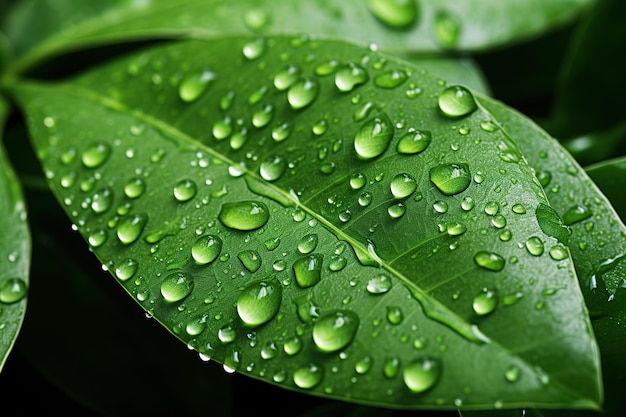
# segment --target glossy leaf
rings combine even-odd
[[[622,192],[622,185],[626,176],[626,161],[624,157],[614,159],[601,162],[588,167],[586,172],[609,199],[622,219],[626,219],[626,197]]]
[[[311,41],[301,38],[240,38],[179,43],[137,54],[62,85],[21,84],[14,91],[28,117],[29,128],[53,190],[99,259],[143,308],[189,346],[234,370],[284,387],[353,402],[405,408],[508,407],[524,404],[595,408],[601,400],[597,349],[570,258],[555,261],[547,255],[565,229],[512,140],[491,124],[491,115],[478,108],[469,89],[450,85],[409,64],[342,42]]]
[[[0,142],[0,230],[2,230],[0,242],[0,370],[11,351],[20,330],[26,310],[29,276],[30,257],[31,253],[30,236],[26,219],[26,209],[20,185],[6,154],[3,144]],[[0,96],[0,126],[4,125],[9,109],[8,103]]]
[[[381,0],[329,2],[322,0],[299,2],[288,0],[238,0],[138,1],[120,0],[104,2],[87,2],[79,0],[42,0],[26,2],[9,21],[6,30],[20,59],[15,68],[19,71],[47,57],[87,46],[175,36],[212,37],[228,34],[292,34],[305,33],[320,37],[341,38],[365,45],[373,41],[386,50],[438,51],[442,49],[482,50],[529,39],[573,20],[594,1],[586,0],[528,2],[524,0],[509,0],[505,2],[493,2],[442,0]]]

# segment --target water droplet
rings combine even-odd
[[[245,44],[242,50],[243,54],[247,59],[252,60],[259,58],[264,52],[266,43],[263,38],[258,38],[246,44]]]
[[[542,231],[547,235],[555,238],[560,242],[567,246],[569,238],[572,233],[571,229],[566,225],[554,209],[546,204],[540,203],[537,208],[535,214],[539,225]]]
[[[102,245],[106,242],[108,236],[106,231],[102,229],[98,229],[91,232],[88,237],[88,242],[92,247],[96,248]]]
[[[251,327],[255,327],[270,321],[278,312],[282,299],[282,288],[279,282],[275,280],[264,280],[251,283],[246,286],[240,295],[237,301],[237,312],[242,321],[247,325]]]
[[[463,198],[461,202],[461,208],[465,211],[469,211],[473,209],[475,205],[475,204],[472,198],[467,196]]]
[[[285,122],[273,128],[271,133],[272,137],[276,142],[280,142],[288,138],[291,133],[292,129],[291,125],[289,123]]]
[[[413,0],[367,0],[367,7],[373,15],[383,23],[394,29],[406,29],[416,23],[418,16],[418,9],[417,2]]]
[[[212,81],[216,78],[216,74],[210,71],[204,71],[200,73],[190,74],[184,77],[181,81],[178,92],[180,99],[186,102],[191,102],[197,100],[206,90]]]
[[[447,230],[448,235],[455,236],[461,235],[461,234],[465,233],[467,229],[465,225],[462,224],[457,222],[458,223],[448,223],[446,227],[446,232]]]
[[[479,294],[474,297],[472,307],[476,314],[482,316],[487,315],[491,313],[496,309],[498,301],[497,293],[493,290],[490,290],[484,287]]]
[[[390,357],[385,360],[385,361],[383,369],[383,373],[385,377],[390,379],[395,377],[398,373],[400,368],[400,359],[397,357]]]
[[[124,217],[120,222],[117,229],[117,236],[121,243],[126,244],[130,244],[134,242],[138,239],[144,228],[147,222],[148,218],[147,214],[141,213],[137,213],[139,214],[134,214],[128,217]]]
[[[11,278],[0,281],[0,303],[9,304],[15,303],[25,298],[28,290],[26,282],[20,278]]]
[[[402,312],[399,307],[388,306],[386,310],[387,310],[387,320],[388,320],[390,324],[395,325],[399,324],[403,321],[403,316]]]
[[[323,377],[323,372],[322,368],[314,364],[309,364],[309,365],[301,367],[295,370],[293,374],[293,380],[296,385],[300,388],[305,389],[311,389],[318,385],[321,381]]]
[[[144,181],[140,178],[135,178],[130,180],[125,184],[124,191],[127,198],[134,199],[140,197],[145,191],[146,186]]]
[[[222,247],[222,241],[219,237],[212,235],[206,235],[198,238],[192,245],[191,254],[195,262],[200,265],[205,265],[214,261],[220,254]]]
[[[269,18],[268,14],[261,10],[257,9],[249,9],[244,15],[244,23],[250,30],[254,31],[258,31],[262,29],[267,26],[269,22]]]
[[[335,86],[342,92],[348,92],[353,90],[357,86],[365,83],[369,78],[367,72],[360,66],[354,63],[350,63],[337,70],[335,74]]]
[[[563,246],[559,244],[556,245],[550,248],[549,253],[550,256],[553,260],[558,261],[565,259],[569,256],[568,249]]]
[[[544,246],[543,242],[539,237],[535,236],[533,236],[528,239],[525,244],[526,248],[531,255],[536,256],[540,256],[543,254],[544,250]]]
[[[435,16],[434,29],[434,34],[439,44],[445,48],[451,48],[457,45],[461,30],[461,25],[457,17],[446,11],[438,11]]]
[[[568,226],[579,222],[587,219],[592,216],[592,212],[586,207],[582,205],[578,204],[570,208],[565,212],[563,216],[563,220],[564,224]]]
[[[290,87],[298,80],[299,76],[300,70],[296,65],[290,65],[275,75],[273,80],[275,88],[281,91],[287,90]]]
[[[505,227],[507,223],[506,218],[501,214],[496,214],[491,220],[492,225],[497,228],[501,229]]]
[[[432,138],[431,132],[427,131],[413,130],[406,133],[401,137],[397,145],[397,152],[404,154],[416,154],[425,150],[431,142]]]
[[[510,366],[505,372],[504,376],[507,382],[514,382],[518,381],[521,375],[521,371],[518,367],[514,366]]]
[[[471,182],[471,176],[468,164],[441,164],[430,169],[430,180],[444,195],[452,195],[457,194],[467,189]]]
[[[237,335],[235,330],[233,326],[229,324],[222,326],[218,331],[218,339],[224,344],[226,344],[231,343],[235,341]]]
[[[495,271],[501,271],[505,265],[505,261],[503,257],[495,253],[484,251],[480,251],[474,255],[474,260],[478,266],[488,270]]]
[[[487,202],[484,209],[485,213],[489,215],[494,216],[498,213],[499,209],[500,208],[498,203],[494,201],[490,201],[488,202]]]
[[[181,202],[185,202],[193,198],[197,193],[197,186],[195,182],[189,179],[183,179],[176,184],[173,190],[173,194],[177,201]]]
[[[526,211],[525,207],[521,204],[516,204],[512,206],[512,211],[517,214],[525,214],[526,212]]]
[[[541,171],[536,173],[536,177],[537,179],[544,188],[548,186],[552,178],[552,176],[550,172],[546,171]]]
[[[341,270],[347,265],[347,261],[344,257],[337,255],[333,255],[329,263],[329,269],[334,272],[340,271]]]
[[[359,320],[355,313],[348,311],[334,311],[320,317],[315,323],[313,327],[313,339],[318,349],[324,352],[334,352],[342,349],[349,345],[354,338],[359,325]]]
[[[467,88],[460,86],[450,86],[443,90],[443,91],[439,96],[438,101],[440,110],[446,115],[450,117],[460,117],[468,115],[478,108],[472,93]]]
[[[399,70],[389,70],[377,75],[374,79],[374,84],[379,87],[382,88],[392,89],[402,84],[408,77],[405,71]]]
[[[212,132],[213,137],[217,140],[222,140],[227,138],[231,135],[232,131],[232,122],[229,116],[215,122],[212,128]]]
[[[295,336],[284,342],[283,349],[286,354],[292,356],[298,354],[301,350],[303,346],[302,341],[299,337]]]
[[[60,183],[62,187],[67,189],[68,188],[72,187],[75,183],[77,178],[77,174],[75,171],[71,171],[61,177]]]
[[[440,378],[441,370],[441,363],[439,359],[428,357],[423,357],[413,361],[403,370],[403,380],[411,392],[416,393],[422,393],[434,387]]]
[[[287,163],[283,157],[276,155],[268,157],[260,166],[259,171],[262,178],[268,181],[276,181],[282,176],[285,171],[287,167]]]
[[[113,192],[109,187],[105,187],[99,191],[94,194],[91,203],[91,208],[94,213],[99,214],[104,212],[108,210],[111,206],[113,202]]]
[[[405,214],[406,210],[406,205],[400,202],[398,203],[392,204],[392,205],[388,207],[387,211],[390,217],[396,219],[401,217]]]
[[[85,149],[81,155],[81,160],[84,166],[88,168],[95,168],[103,164],[108,158],[111,152],[111,148],[108,144],[103,142],[92,144],[92,145]]]
[[[252,123],[254,127],[260,128],[264,127],[270,123],[273,117],[274,113],[274,105],[268,104],[261,109],[253,113],[252,118]]]
[[[161,283],[161,293],[164,299],[169,302],[174,302],[182,300],[190,294],[194,286],[194,279],[190,274],[182,272],[178,272],[168,275]]]
[[[354,140],[354,146],[359,158],[364,160],[375,158],[383,154],[388,147],[394,133],[394,128],[387,115],[382,115],[381,117],[377,117],[370,120],[362,125],[356,134]]]
[[[447,212],[448,210],[448,204],[444,201],[440,200],[433,202],[433,207],[436,212],[442,214]]]
[[[355,367],[355,371],[359,374],[366,374],[371,369],[372,363],[373,362],[371,357],[369,356],[365,356],[360,360],[356,362]]]
[[[293,270],[295,275],[296,281],[301,288],[305,288],[313,286],[319,282],[321,278],[321,274],[323,259],[323,255],[319,254],[312,254],[294,261]]]
[[[319,84],[314,78],[304,78],[290,87],[287,93],[287,99],[290,105],[294,109],[301,109],[311,104],[317,96],[319,92]]]
[[[367,291],[371,294],[382,294],[388,292],[392,287],[392,282],[390,278],[386,275],[382,274],[378,274],[369,280],[367,284]]]
[[[297,246],[300,253],[305,254],[311,253],[317,247],[318,241],[318,234],[308,234],[302,238],[299,242]]]
[[[405,198],[409,196],[414,193],[417,188],[417,183],[415,179],[411,176],[405,173],[402,173],[395,176],[390,183],[390,187],[392,195],[396,198]]]
[[[259,254],[256,250],[244,250],[237,255],[238,258],[247,270],[253,273],[257,271],[261,266],[262,260]]]
[[[248,201],[240,201],[242,202],[227,203],[223,204],[218,215],[218,219],[228,228],[245,231],[258,229],[266,224],[269,219],[269,211],[266,205],[262,202]]]
[[[373,198],[371,193],[367,192],[363,192],[358,198],[358,204],[363,207],[368,207],[371,203]]]
[[[120,264],[116,266],[115,271],[115,275],[120,281],[125,281],[133,277],[137,271],[139,266],[138,262],[133,259],[129,258]]]

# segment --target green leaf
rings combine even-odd
[[[2,235],[0,242],[0,303],[0,370],[11,351],[21,327],[26,309],[26,296],[28,291],[30,259],[31,251],[30,236],[26,219],[26,209],[20,185],[7,157],[3,144],[0,141],[0,228]],[[9,104],[0,96],[0,128],[4,125],[9,112]]]
[[[510,0],[506,2],[493,2],[442,0],[382,0],[329,2],[325,0],[316,0],[303,2],[271,0],[191,0],[129,1],[87,2],[80,0],[34,0],[24,4],[8,22],[6,30],[20,59],[16,66],[17,72],[47,57],[89,46],[176,36],[210,38],[227,34],[294,34],[305,33],[319,37],[340,38],[365,45],[373,41],[386,50],[437,51],[444,49],[469,50],[483,50],[532,38],[571,21],[595,1],[591,0],[554,0],[531,3],[525,0]]]
[[[608,198],[622,219],[626,219],[626,198],[622,191],[622,186],[623,182],[626,177],[626,159],[623,157],[617,158],[597,163],[587,168],[586,172]]]
[[[20,84],[14,91],[26,114],[32,137],[54,192],[98,258],[136,300],[177,337],[201,353],[242,373],[287,388],[352,402],[402,408],[484,408],[529,405],[596,408],[602,400],[597,349],[570,258],[555,261],[546,254],[560,243],[541,231],[546,219],[534,212],[548,200],[513,142],[495,125],[464,87],[452,86],[405,62],[339,41],[311,41],[300,38],[243,38],[181,42],[136,54],[62,85]]]
[[[583,166],[587,166],[591,164],[595,164],[624,154],[626,141],[626,121],[601,131],[593,132],[565,140],[560,141],[569,153]]]

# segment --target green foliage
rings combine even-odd
[[[626,370],[624,345],[626,228],[618,215],[626,210],[618,189],[624,170],[618,157],[624,120],[612,112],[617,99],[589,93],[600,73],[589,61],[598,59],[602,24],[615,16],[618,1],[474,2],[393,0],[347,1],[98,1],[18,1],[3,22],[0,116],[5,133],[0,186],[3,234],[0,250],[0,308],[0,358],[22,357],[78,404],[100,415],[168,414],[177,411],[200,412],[209,400],[220,415],[238,414],[242,401],[240,379],[261,396],[279,394],[311,405],[306,409],[285,408],[286,415],[399,414],[412,409],[437,410],[441,415],[540,415],[617,413]],[[504,56],[541,58],[559,48],[562,82],[550,84],[553,70],[539,65],[518,78],[542,81],[522,94],[488,75],[509,67]],[[52,339],[68,341],[46,352],[40,347]],[[609,44],[617,50],[624,33],[616,31]],[[139,311],[154,319],[152,323],[130,319]],[[53,256],[59,267],[44,267]],[[137,396],[150,400],[128,405]],[[586,172],[580,165],[599,162]],[[516,83],[515,71],[504,82]]]

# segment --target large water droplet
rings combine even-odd
[[[27,294],[27,285],[23,279],[19,278],[11,278],[0,281],[0,303],[8,304],[15,303],[25,298]]]
[[[586,207],[579,204],[569,208],[563,215],[563,220],[564,224],[568,226],[579,222],[587,219],[592,216],[592,212]]]
[[[402,84],[408,77],[405,71],[399,70],[389,70],[377,75],[374,79],[374,83],[377,87],[391,89],[396,87]]]
[[[474,297],[472,307],[474,311],[477,315],[483,316],[492,313],[496,309],[498,300],[497,294],[494,290],[490,290],[484,287],[479,293],[479,294]]]
[[[205,265],[214,261],[220,254],[222,247],[222,241],[219,237],[212,235],[206,235],[198,238],[192,246],[191,253],[195,262],[200,265]]]
[[[319,92],[319,84],[314,78],[306,78],[299,81],[290,87],[287,93],[287,98],[290,105],[294,109],[301,109],[311,104],[317,96]]]
[[[418,12],[417,2],[414,0],[368,0],[367,3],[368,8],[373,15],[383,23],[394,29],[406,29],[417,22]]]
[[[355,313],[347,311],[337,311],[326,314],[320,317],[315,323],[313,329],[313,339],[318,349],[324,352],[334,352],[344,348],[349,345],[354,338],[359,325],[359,320]]]
[[[435,15],[434,30],[435,36],[440,45],[446,48],[451,48],[457,45],[461,30],[461,25],[457,17],[446,11],[440,11]]]
[[[115,275],[120,281],[125,281],[133,277],[137,271],[139,265],[137,261],[133,259],[128,259],[116,266],[115,271]]]
[[[348,92],[353,90],[357,86],[365,83],[369,78],[367,72],[360,66],[354,63],[350,63],[338,69],[335,75],[335,84],[338,89],[343,92]]]
[[[274,113],[274,105],[268,104],[261,109],[253,113],[252,118],[252,123],[254,127],[260,128],[264,127],[270,123],[273,117]]]
[[[371,294],[382,294],[388,292],[392,287],[392,282],[390,278],[386,275],[382,274],[379,274],[369,280],[367,284],[367,291]]]
[[[354,146],[357,154],[360,159],[371,159],[380,156],[388,147],[394,133],[394,128],[387,115],[374,118],[363,124],[356,134],[354,140]]]
[[[135,178],[130,180],[125,184],[124,191],[127,198],[134,199],[140,197],[145,191],[146,186],[144,181],[140,178]]]
[[[108,144],[103,142],[99,142],[91,145],[82,152],[81,156],[81,160],[84,166],[88,168],[95,168],[103,164],[108,158],[111,152],[111,148]]]
[[[473,95],[468,89],[462,86],[449,86],[439,96],[438,101],[440,110],[446,115],[450,117],[460,117],[468,115],[478,108]]]
[[[282,91],[287,89],[290,87],[298,80],[300,71],[298,67],[294,65],[290,65],[278,73],[274,77],[274,85],[278,90]]]
[[[240,295],[237,301],[237,311],[239,316],[244,323],[251,327],[255,327],[270,321],[278,312],[282,299],[282,288],[280,283],[275,280],[264,280],[251,283],[246,286]]]
[[[309,364],[309,365],[301,367],[295,370],[293,376],[293,380],[296,385],[300,388],[305,389],[309,389],[313,388],[318,385],[321,381],[323,377],[323,372],[322,368],[314,364]]]
[[[526,248],[531,255],[536,256],[540,256],[543,254],[544,250],[544,246],[543,242],[539,237],[535,236],[529,238],[526,242]]]
[[[283,157],[278,155],[274,155],[267,158],[261,165],[259,169],[259,172],[262,178],[268,181],[276,181],[282,176],[285,171],[287,167],[287,163]]]
[[[305,254],[311,253],[317,246],[319,238],[317,234],[308,234],[302,238],[299,242],[297,246],[300,253]]]
[[[244,231],[257,229],[265,225],[269,219],[269,211],[266,205],[262,202],[250,201],[240,201],[242,202],[227,203],[223,204],[218,215],[218,219],[226,226],[232,229],[240,230]]]
[[[547,235],[555,238],[565,245],[567,245],[569,239],[572,232],[570,228],[566,225],[555,210],[550,206],[541,202],[535,212],[538,223],[542,231]]]
[[[178,272],[168,275],[161,283],[161,293],[164,299],[169,302],[174,302],[182,300],[190,294],[194,286],[194,279],[190,274],[182,272]]]
[[[178,89],[179,97],[185,102],[192,102],[199,98],[209,85],[216,77],[216,74],[210,71],[204,71],[200,73],[190,74],[184,77],[179,85],[179,91]]]
[[[390,183],[390,187],[392,195],[396,198],[405,198],[409,196],[414,193],[417,188],[417,184],[415,179],[411,176],[405,173],[402,173],[395,176]]]
[[[461,164],[441,164],[430,169],[430,180],[444,195],[452,195],[457,194],[467,189],[471,182],[471,176],[469,168],[467,164],[459,163]]]
[[[216,140],[221,140],[225,139],[231,135],[232,131],[232,122],[229,116],[215,122],[212,128],[212,134]]]
[[[197,186],[195,182],[189,179],[183,179],[175,185],[173,190],[173,194],[177,201],[181,202],[185,202],[193,198],[197,193]]]
[[[91,208],[94,213],[99,214],[104,212],[108,210],[111,206],[113,202],[113,191],[109,187],[105,187],[99,191],[94,194],[91,203]]]
[[[413,130],[406,133],[401,137],[397,145],[397,152],[405,154],[416,154],[421,152],[425,150],[431,142],[432,138],[431,132],[427,131]]]
[[[313,286],[320,281],[323,261],[323,254],[312,254],[295,261],[293,265],[293,270],[295,275],[296,281],[301,288],[305,288]]]
[[[474,260],[478,266],[488,270],[495,271],[500,271],[504,268],[505,264],[504,258],[498,254],[491,252],[484,251],[480,251],[474,255]]]
[[[134,242],[138,239],[144,228],[147,222],[148,218],[147,214],[142,213],[138,213],[132,215],[128,217],[124,217],[120,222],[117,229],[117,235],[122,244],[130,244]]]
[[[411,392],[416,393],[422,393],[434,387],[440,377],[442,365],[439,359],[428,357],[425,357],[415,360],[406,366],[403,372],[403,380]]]

